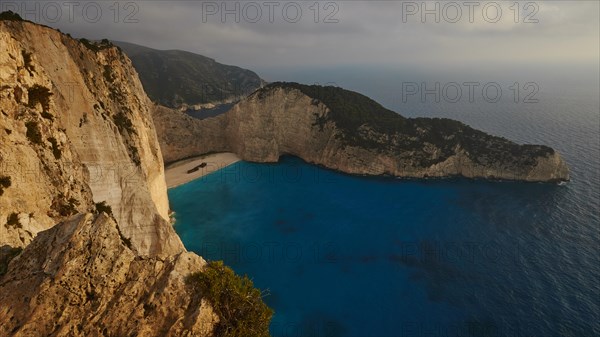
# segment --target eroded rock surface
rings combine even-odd
[[[210,336],[214,325],[218,320],[209,303],[202,299],[201,294],[194,294],[185,283],[185,277],[201,270],[205,263],[203,259],[192,253],[181,253],[164,259],[141,257],[129,247],[129,243],[119,232],[117,224],[107,215],[103,213],[99,215],[80,214],[39,234],[21,254],[11,261],[6,275],[0,278],[0,336]]]
[[[27,22],[0,21],[0,177],[11,182],[2,188],[0,199],[0,244],[23,247],[30,242],[37,233],[74,214],[92,210],[95,203],[104,202],[110,205],[124,235],[131,240],[135,249],[142,255],[173,254],[183,251],[183,246],[173,230],[167,224],[169,210],[162,157],[150,112],[151,105],[128,58],[113,46],[80,42],[50,28]]]
[[[557,152],[547,146],[535,145],[519,145],[506,139],[489,135],[454,120],[424,118],[408,119],[388,110],[363,95],[334,87],[307,86],[291,83],[275,83],[262,88],[243,100],[223,115],[203,120],[195,120],[181,113],[159,107],[155,109],[154,116],[161,147],[167,152],[169,161],[212,152],[232,151],[245,160],[256,162],[275,162],[284,154],[294,155],[308,162],[351,174],[368,175],[385,175],[414,178],[459,176],[475,178],[549,182],[569,180],[568,167]]]

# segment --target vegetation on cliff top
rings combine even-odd
[[[30,121],[25,124],[26,128],[26,136],[30,141],[31,143],[41,145],[39,144],[43,144],[43,142],[42,135],[37,122],[33,121]]]
[[[0,13],[0,20],[13,21],[24,21],[19,14],[15,13],[11,11],[7,11]]]
[[[14,228],[22,228],[22,223],[21,225],[18,215],[19,217],[19,214],[15,212],[13,212],[8,216],[5,224],[5,228],[13,227]]]
[[[2,247],[0,247],[0,277],[2,277],[7,272],[9,263],[17,256],[21,253],[23,249],[21,248],[14,248],[6,246]]]
[[[106,201],[101,201],[103,202],[95,203],[96,213],[99,214],[104,212],[105,213],[112,217],[113,217],[112,208],[111,206],[106,203]]]
[[[92,51],[95,52],[114,47],[114,46],[108,39],[104,39],[98,42],[87,40],[89,39],[81,38],[79,41],[87,48]]]
[[[47,112],[50,108],[50,97],[53,95],[49,88],[42,86],[36,84],[28,89],[28,108],[35,108],[38,103],[41,104],[42,108]]]
[[[1,197],[4,193],[4,190],[11,186],[12,184],[11,177],[9,176],[0,176],[0,195]]]
[[[296,83],[275,82],[257,91],[258,98],[263,98],[272,90],[278,88],[299,90],[306,95],[321,102],[331,110],[326,118],[317,118],[315,123],[321,127],[330,120],[342,131],[342,138],[347,145],[366,148],[371,150],[397,153],[402,152],[414,152],[412,156],[423,166],[429,166],[442,161],[455,153],[457,148],[465,150],[472,160],[481,164],[496,163],[513,163],[530,166],[535,164],[535,158],[552,155],[555,151],[551,147],[536,145],[520,145],[501,137],[492,136],[455,120],[440,118],[406,118],[388,109],[371,99],[361,94],[333,86],[304,85]],[[425,151],[426,144],[433,145],[437,150],[435,155]]]
[[[259,91],[259,95],[263,95],[273,88],[290,88],[299,90],[309,97],[314,98],[321,102],[331,109],[329,118],[334,121],[338,127],[347,130],[356,130],[362,125],[366,123],[376,128],[378,131],[387,133],[395,131],[406,125],[406,119],[398,114],[384,107],[368,97],[358,93],[331,86],[307,85],[292,83],[277,82],[268,85]]]
[[[202,295],[209,301],[220,320],[214,329],[214,337],[264,337],[269,336],[269,325],[273,312],[262,300],[263,293],[254,287],[253,283],[247,276],[241,277],[236,275],[232,269],[223,265],[222,261],[208,262],[202,272],[192,274],[186,279],[186,283],[191,287],[194,292]]]

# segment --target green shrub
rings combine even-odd
[[[191,274],[185,281],[195,293],[199,293],[210,302],[220,320],[215,328],[214,336],[243,337],[258,337],[269,336],[269,324],[274,312],[262,301],[263,293],[254,287],[253,283],[247,276],[241,277],[235,274],[233,270],[223,265],[222,261],[208,262],[203,272]]]
[[[141,159],[140,157],[138,148],[132,145],[129,145],[128,143],[128,148],[130,156],[130,157],[132,160],[138,167],[141,166]]]
[[[53,121],[54,120],[54,116],[50,113],[46,111],[43,111],[41,114],[42,117],[49,120]]]
[[[30,142],[34,144],[41,144],[43,143],[41,131],[39,129],[37,122],[33,121],[31,121],[26,123],[26,129],[27,127],[26,135]]]
[[[4,192],[4,188],[5,189],[11,186],[12,182],[11,183],[11,178],[8,176],[0,176],[0,196],[2,196]]]
[[[55,158],[55,159],[60,160],[62,156],[62,152],[59,146],[58,142],[55,137],[51,137],[47,139],[52,145],[52,151]]]
[[[83,112],[79,122],[79,127],[81,128],[84,124],[88,123],[89,120],[88,119],[87,112]]]
[[[24,250],[21,248],[12,248],[12,247],[8,249],[2,249],[0,252],[0,277],[6,274],[10,262]]]
[[[19,14],[15,13],[11,11],[8,11],[0,13],[0,20],[13,21],[24,21]]]
[[[22,50],[22,56],[24,60],[25,67],[28,71],[32,72],[36,70],[35,69],[32,63],[32,54],[27,52],[24,50]]]
[[[106,201],[101,201],[103,202],[97,203],[95,205],[96,209],[96,213],[100,214],[101,213],[103,212],[111,216],[113,216],[112,210],[111,206],[106,203]]]
[[[122,112],[118,112],[114,117],[114,121],[116,126],[118,127],[121,132],[125,131],[130,134],[134,134],[136,133],[131,120]]]
[[[91,42],[87,39],[85,38],[81,38],[79,41],[87,48],[95,52],[96,51],[98,50],[96,46]]]
[[[20,222],[18,217],[18,213],[12,212],[7,218],[7,222],[5,225],[5,226],[8,230],[9,227],[18,228],[22,228],[22,226]]]
[[[28,106],[30,108],[34,108],[39,103],[41,104],[43,109],[47,111],[50,109],[50,98],[52,94],[49,88],[41,86],[36,84],[32,87],[28,89],[28,95],[29,99]]]
[[[130,238],[126,238],[122,233],[118,225],[117,224],[117,229],[121,240],[124,245],[130,249],[134,249],[132,247],[131,239]]]
[[[65,194],[61,193],[56,197],[54,199],[51,208],[59,214],[59,215],[64,217],[73,215],[78,213],[77,206],[79,206],[79,201],[73,198],[66,199]]]
[[[94,52],[97,52],[101,50],[113,47],[113,45],[109,40],[105,39],[104,39],[100,42],[93,42],[87,39],[83,38],[79,40],[85,47]]]
[[[108,83],[113,83],[114,79],[112,73],[111,67],[109,65],[105,65],[104,68],[103,75],[105,79]]]

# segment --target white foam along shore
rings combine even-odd
[[[169,188],[173,188],[181,185],[204,176],[224,168],[241,160],[235,153],[216,153],[182,160],[168,165],[165,169],[165,174],[167,186]],[[187,173],[196,168],[199,168],[193,172]]]

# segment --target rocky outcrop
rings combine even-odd
[[[105,202],[110,206],[124,236],[130,239],[134,248],[142,255],[170,255],[182,252],[184,247],[168,222],[168,203],[162,158],[150,111],[152,104],[146,95],[129,59],[116,48],[107,43],[99,44],[75,40],[55,30],[28,22],[1,20],[0,25],[0,140],[0,179],[6,182],[0,197],[0,245],[26,246],[37,233],[74,214],[93,210],[95,203]]]
[[[386,109],[363,95],[334,87],[307,86],[291,83],[273,83],[259,90],[240,102],[224,115],[200,121],[172,113],[165,124],[167,112],[163,109],[156,127],[162,147],[170,152],[169,161],[210,152],[225,151],[234,152],[244,160],[256,162],[275,162],[283,155],[294,155],[308,162],[351,174],[366,175],[384,175],[413,178],[460,176],[471,178],[500,179],[539,182],[563,181],[569,179],[568,167],[558,153],[549,147],[534,145],[518,145],[506,139],[489,135],[454,120],[424,118],[408,119]],[[184,130],[185,137],[179,137],[180,130]],[[225,134],[224,140],[218,135]]]
[[[226,131],[232,150],[245,160],[264,162],[276,161],[283,154],[295,155],[309,162],[352,174],[373,175],[386,175],[415,178],[456,176],[531,181],[551,181],[568,180],[568,170],[566,165],[555,151],[545,146],[519,145],[502,138],[488,135],[459,122],[445,119],[407,119],[388,110],[371,100],[359,94],[333,87],[304,86],[295,84],[276,83],[257,92],[236,106],[227,114]]]
[[[45,232],[40,233],[20,255],[11,261],[6,277],[0,279],[0,336],[212,336],[212,328],[219,319],[214,313],[209,303],[185,285],[185,277],[201,270],[206,263],[203,259],[192,253],[181,253],[164,259],[140,257],[132,250],[113,219],[103,213],[99,215],[83,214],[77,215]]]
[[[251,287],[251,281],[237,277],[230,269],[222,267],[217,270],[197,255],[186,252],[168,220],[168,204],[162,157],[150,112],[153,107],[143,90],[129,59],[107,41],[92,43],[86,40],[77,41],[52,29],[21,20],[19,15],[3,12],[0,16],[0,234],[0,336],[211,336],[229,331],[268,331],[271,312],[262,301],[261,292]],[[253,313],[259,313],[261,321],[254,319]]]
[[[225,119],[220,117],[201,120],[191,117],[182,112],[174,110],[156,104],[152,113],[165,163],[169,163],[201,154],[205,154],[215,152],[229,152],[229,145],[225,136]]]

